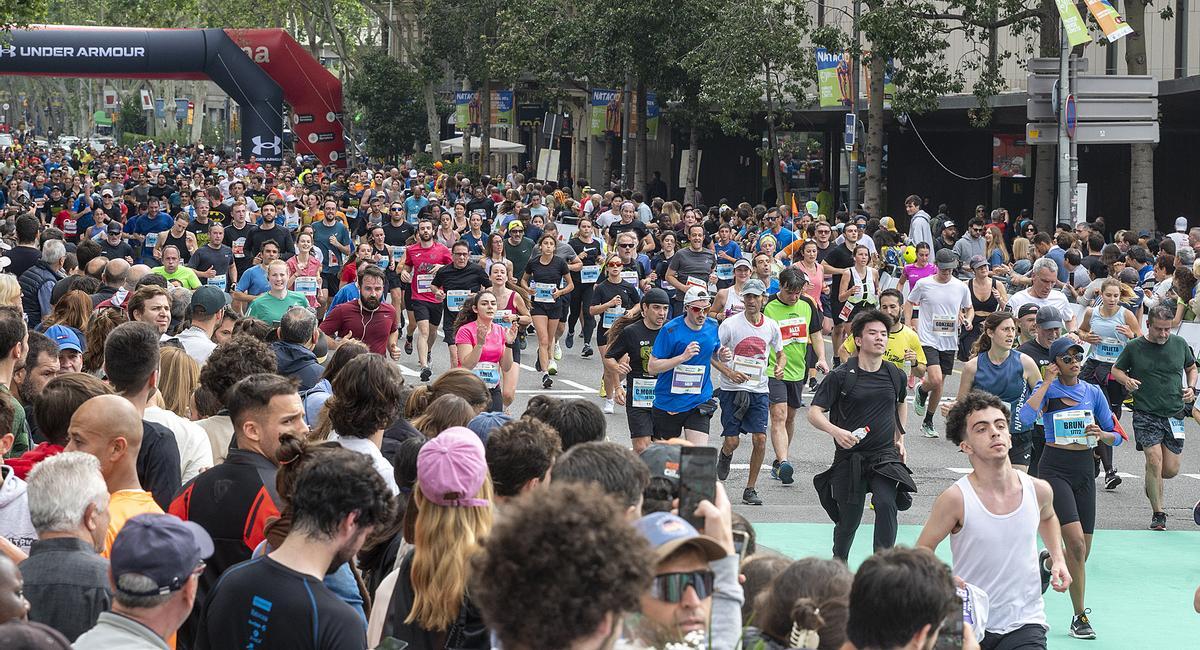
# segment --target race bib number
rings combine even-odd
[[[147,248],[151,248],[155,247],[158,241],[159,237],[159,233],[147,233],[144,246]]]
[[[451,290],[446,292],[446,304],[449,311],[456,313],[460,311],[470,294],[469,290]]]
[[[1094,446],[1094,440],[1086,435],[1086,428],[1094,422],[1092,410],[1086,409],[1070,409],[1058,411],[1052,414],[1052,418],[1054,430],[1054,440],[1056,444],[1064,445],[1071,444],[1080,444],[1088,446]]]
[[[1179,441],[1185,440],[1185,423],[1184,419],[1178,418],[1170,418],[1169,420],[1173,437]]]
[[[332,267],[337,267],[340,263],[340,259],[337,251],[330,249],[328,252],[328,259],[327,266]]]
[[[589,284],[593,284],[597,282],[600,276],[600,267],[597,265],[588,265],[582,267],[580,271],[580,278],[582,283]]]
[[[631,284],[636,287],[638,284],[640,279],[637,270],[626,270],[621,272],[621,277],[623,281]]]
[[[377,262],[377,264],[381,270],[385,270],[385,271],[389,268],[390,260],[388,256],[382,256]]]
[[[1105,338],[1093,347],[1093,356],[1098,361],[1108,363],[1115,363],[1126,345],[1114,338]]]
[[[298,229],[300,222],[299,212],[295,214],[285,214],[285,227],[289,230],[294,231]]]
[[[402,262],[406,248],[405,246],[390,246],[390,257],[392,262],[398,265]]]
[[[66,219],[63,223],[64,228],[63,228],[65,235],[72,235],[72,236],[77,234],[77,221],[72,219]]]
[[[235,258],[245,258],[245,245],[246,237],[241,237],[234,240],[231,247]]]
[[[602,326],[606,329],[611,328],[618,318],[626,312],[625,308],[619,306],[607,309],[603,312],[602,319]]]
[[[931,318],[933,332],[936,334],[948,334],[953,335],[957,333],[957,328],[958,318],[954,315],[936,315]]]
[[[497,387],[500,382],[500,372],[498,364],[494,362],[478,362],[472,370],[485,384],[490,389]]]
[[[556,289],[556,285],[552,283],[547,283],[533,282],[534,294],[534,301],[544,303],[553,303],[555,300],[553,293]]]
[[[839,313],[839,317],[843,320],[848,319],[853,311],[855,305],[849,302],[845,302],[843,306]]]
[[[703,386],[706,367],[702,365],[680,364],[674,368],[671,385],[671,394],[701,394]]]
[[[779,322],[782,338],[785,345],[794,344],[802,344],[808,342],[808,323],[803,319],[798,317],[794,318],[785,319]]]
[[[429,293],[432,286],[433,274],[418,274],[416,277],[416,291],[419,293]]]
[[[720,280],[733,280],[733,264],[718,264],[715,269],[716,277]]]
[[[317,294],[318,282],[318,278],[310,276],[299,276],[295,278],[294,287],[295,291],[307,297],[315,297]]]
[[[767,362],[765,359],[756,359],[739,355],[735,355],[733,362],[733,370],[738,373],[745,374],[748,378],[747,383],[760,383],[764,375]]]
[[[708,288],[708,284],[707,279],[691,276],[689,276],[686,283],[688,287],[698,287],[707,290]]]
[[[502,327],[510,327],[511,323],[506,319],[513,314],[513,310],[504,309],[502,310],[497,310],[493,318],[493,323]]]
[[[216,275],[208,279],[207,286],[212,286],[224,291],[227,289],[227,276],[222,274],[223,275]]]
[[[656,379],[652,378],[634,378],[632,381],[632,396],[630,402],[630,406],[637,408],[651,408],[653,405]]]

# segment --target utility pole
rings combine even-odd
[[[1070,94],[1070,81],[1069,64],[1070,46],[1066,29],[1060,26],[1060,51],[1058,92],[1056,99],[1058,116],[1057,177],[1057,223],[1073,223],[1071,218],[1073,198],[1071,176],[1071,140],[1068,133],[1067,116],[1067,105]]]
[[[850,95],[850,114],[854,116],[855,129],[857,130],[858,118],[859,81],[861,59],[859,55],[860,45],[860,26],[861,0],[854,0],[853,7],[853,21],[854,43],[851,55]],[[849,176],[848,195],[849,211],[853,214],[858,208],[859,201],[858,172],[858,146],[856,137],[853,145],[848,149],[848,168]]]
[[[623,189],[628,187],[628,165],[630,156],[632,152],[632,146],[630,141],[632,118],[631,100],[632,90],[631,78],[627,74],[622,95],[622,116],[621,163],[620,184]]]

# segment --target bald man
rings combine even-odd
[[[144,513],[160,513],[164,512],[149,493],[143,490],[137,474],[137,460],[142,441],[143,425],[139,411],[126,399],[116,395],[100,395],[87,400],[76,410],[69,425],[67,451],[82,451],[98,458],[110,496],[109,508],[110,518],[102,555],[108,557],[111,546],[121,528],[129,518]]]
[[[102,286],[91,296],[94,307],[109,299],[125,286],[126,281],[131,265],[124,259],[118,258],[106,262],[101,276]]]

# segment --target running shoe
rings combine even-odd
[[[759,506],[763,505],[763,500],[759,497],[755,488],[746,488],[743,493],[742,502],[746,505]]]
[[[918,380],[916,376],[910,374],[907,385],[910,391],[915,389]]]
[[[1069,635],[1074,638],[1081,639],[1095,639],[1096,635],[1089,621],[1088,616],[1090,609],[1085,609],[1084,613],[1073,617],[1069,631]]]
[[[405,340],[404,349],[405,353],[409,355],[413,353],[413,336],[406,336]]]
[[[565,345],[567,349],[573,348],[575,337],[574,333],[569,331],[566,335],[565,340]]]
[[[1198,501],[1193,509],[1194,516],[1194,520],[1197,525],[1200,525],[1200,501]]]
[[[1094,478],[1098,478],[1100,476],[1101,466],[1101,461],[1098,455],[1093,454],[1094,468]]]
[[[519,337],[519,346],[522,351],[527,350],[527,338],[524,334]]]
[[[927,438],[938,438],[939,434],[938,433],[931,422],[925,422],[922,424],[921,431],[922,435]]]
[[[773,461],[769,476],[773,480],[780,480],[779,470],[781,463],[778,459]],[[1200,507],[1200,504],[1197,505]]]
[[[1044,595],[1050,584],[1052,576],[1050,565],[1050,552],[1046,549],[1041,549],[1039,556],[1039,569],[1041,581],[1041,590]]]
[[[925,417],[928,394],[918,388],[916,396],[914,400],[914,412],[917,417]]]
[[[787,461],[781,461],[778,470],[778,477],[782,484],[787,485],[794,483],[794,467]]]
[[[816,377],[809,378],[808,386],[810,393],[815,393],[818,385]]]
[[[1104,487],[1107,490],[1112,490],[1119,486],[1123,481],[1114,468],[1114,470],[1106,471]]]
[[[549,374],[543,374],[542,384],[544,389],[550,389],[553,384],[553,380],[551,379]]]
[[[422,367],[420,375],[420,380],[423,382],[429,381],[431,377],[432,373],[430,367]]]
[[[561,360],[563,356],[561,346],[556,342],[554,346],[553,353],[553,360]]]
[[[608,414],[613,414],[615,411],[615,399],[606,399],[603,409],[603,413]]]
[[[557,365],[556,361],[552,359],[547,370],[550,375],[557,375]]]
[[[599,397],[603,397],[601,398],[607,397],[605,384],[604,386],[603,381],[599,388],[598,393]]]
[[[588,359],[592,357],[594,353],[592,348],[588,345],[585,344],[582,350],[581,354],[581,358]]]
[[[733,459],[732,455],[727,455],[719,451],[719,455],[717,469],[717,475],[719,479],[723,481],[727,479],[731,468],[731,464]]]
[[[1150,527],[1150,530],[1165,531],[1167,522],[1167,516],[1165,512],[1155,512],[1152,516]]]

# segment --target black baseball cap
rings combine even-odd
[[[642,304],[653,304],[670,305],[670,298],[664,290],[656,287],[657,288],[652,288],[646,292],[641,300]]]

